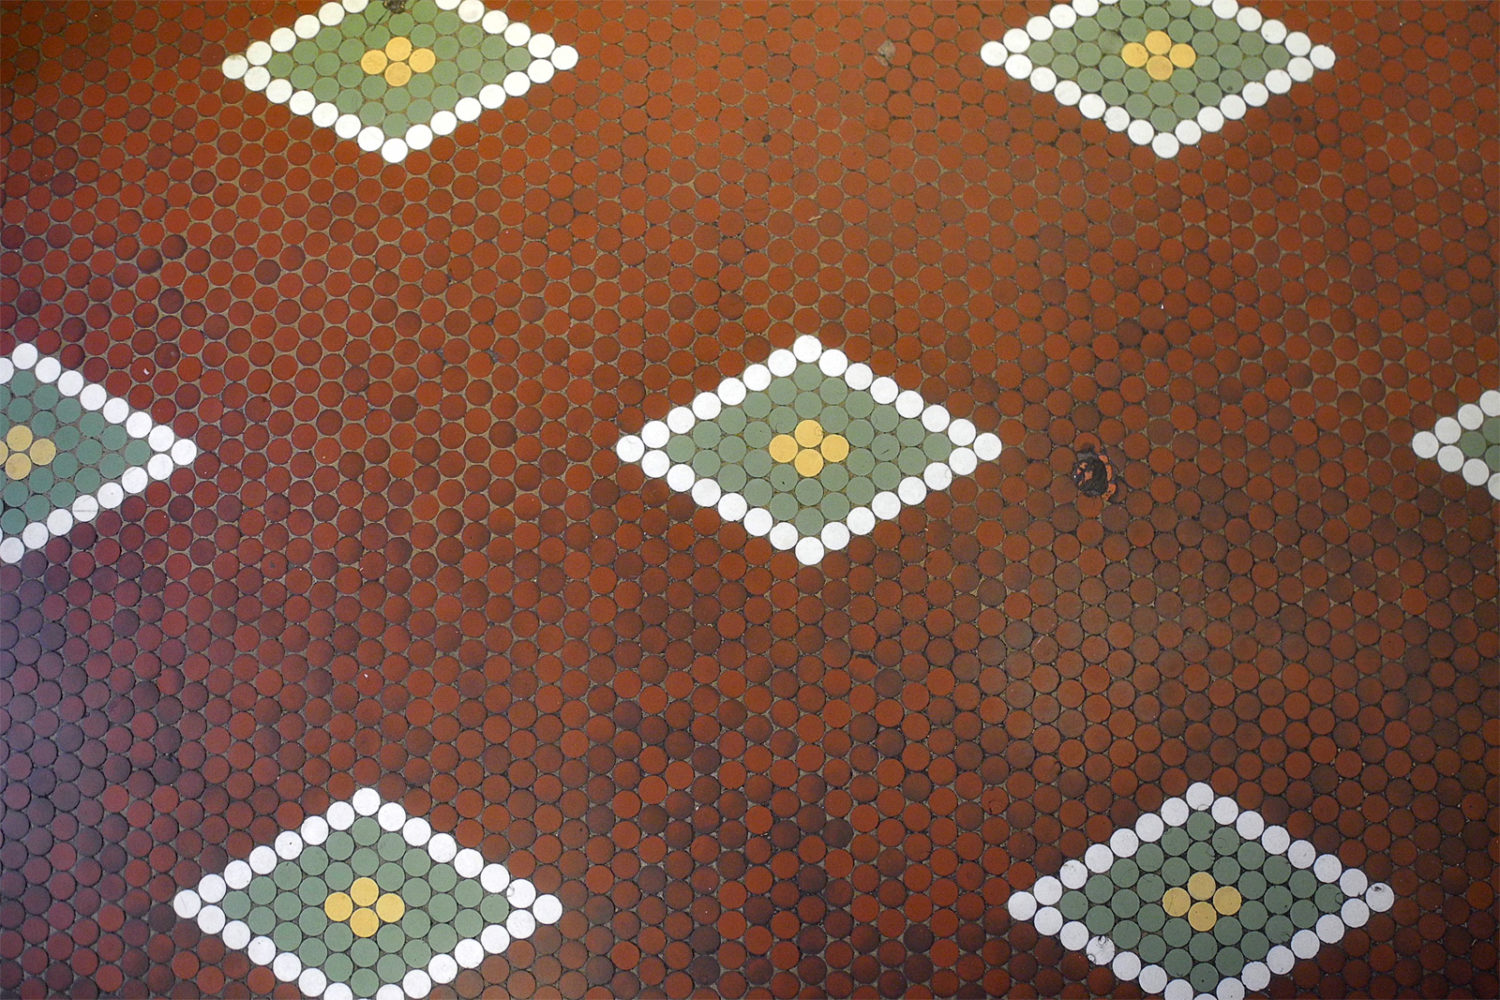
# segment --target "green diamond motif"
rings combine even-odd
[[[1308,36],[1233,0],[1071,0],[982,46],[981,55],[987,64],[999,66],[1091,118],[1102,118],[1106,125],[1167,158],[1245,113],[1335,62],[1331,48],[1313,45]]]
[[[1246,990],[1264,990],[1272,975],[1287,974],[1297,959],[1309,958],[1394,902],[1390,886],[1370,882],[1361,870],[1345,867],[1334,855],[1320,855],[1309,841],[1293,840],[1287,832],[1200,783],[1190,787],[1185,798],[1168,798],[1159,811],[1142,816],[1133,829],[1118,829],[1107,842],[1091,846],[1082,860],[1068,861],[1057,875],[1040,879],[1029,891],[1015,893],[1007,904],[1014,919],[1031,921],[1041,933],[1058,935],[1066,947],[1084,951],[1095,965],[1108,965],[1121,980],[1136,981],[1144,992],[1175,997],[1243,995]]]
[[[1491,496],[1500,501],[1500,390],[1489,390],[1481,394],[1479,401],[1462,405],[1455,416],[1440,418],[1432,429],[1419,432],[1413,436],[1412,448],[1420,458],[1434,459],[1445,472],[1460,473],[1466,482],[1473,486],[1486,486]]]
[[[773,352],[765,365],[752,365],[741,378],[726,379],[715,392],[701,393],[690,407],[674,408],[664,421],[650,421],[639,434],[622,436],[617,454],[730,520],[742,522],[751,535],[766,536],[777,549],[793,549],[804,564],[818,563],[829,549],[844,548],[852,534],[868,534],[877,521],[893,518],[903,507],[921,502],[929,491],[947,488],[954,476],[971,474],[979,461],[998,457],[1001,442],[994,434],[979,434],[971,423],[899,386],[809,337],[799,338],[792,349]]]
[[[451,983],[461,969],[477,967],[486,955],[503,951],[512,939],[529,937],[540,923],[553,923],[561,917],[561,905],[554,895],[538,895],[529,880],[511,878],[504,865],[486,863],[476,850],[459,848],[451,836],[433,833],[427,823],[367,788],[265,845],[174,897],[175,911],[272,970],[282,982],[296,982],[306,996],[331,999],[425,997],[434,984]]]
[[[450,134],[460,121],[469,121],[577,64],[577,51],[475,0],[412,0],[399,14],[368,0],[331,0],[320,8],[224,60],[223,74],[313,120],[392,162],[401,162],[411,149],[427,148],[434,136]]]
[[[62,366],[58,359],[40,355],[32,345],[22,343],[0,362],[0,562],[15,563],[29,550],[40,548],[51,538],[66,535],[77,522],[93,520],[101,509],[118,509],[126,496],[140,493],[154,480],[164,480],[197,457],[197,446],[77,373]]]

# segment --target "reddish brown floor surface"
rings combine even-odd
[[[1143,991],[1013,912],[1012,899],[1199,782],[1394,891],[1394,903],[1251,995],[1495,997],[1500,732],[1495,500],[1412,450],[1412,437],[1497,387],[1497,7],[1481,2],[1256,5],[1337,52],[1337,64],[1167,160],[980,60],[979,49],[1051,4],[508,4],[506,14],[577,48],[579,64],[394,165],[220,73],[225,60],[318,4],[24,1],[0,10],[0,356],[29,344],[199,447],[193,462],[0,571],[0,996],[303,997],[305,990],[173,908],[184,892],[366,787],[561,902],[562,917],[432,989],[432,996],[1135,996]],[[645,473],[616,443],[806,335],[1000,438],[1004,451],[810,566]],[[1083,496],[1072,466],[1089,445],[1113,466],[1113,496]]]

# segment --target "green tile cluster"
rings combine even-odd
[[[287,79],[295,89],[311,92],[319,101],[335,105],[341,113],[357,115],[364,127],[379,127],[388,138],[403,138],[412,124],[427,124],[438,111],[451,111],[463,97],[476,98],[483,86],[500,83],[511,71],[524,71],[534,59],[525,46],[509,46],[501,35],[487,33],[480,24],[464,22],[455,11],[439,9],[433,0],[416,0],[401,14],[393,14],[377,1],[357,13],[349,13],[335,26],[323,26],[312,39],[301,39],[287,52],[274,54],[265,67],[273,79]],[[417,73],[403,86],[390,86],[381,74],[367,74],[359,62],[367,51],[382,48],[395,37],[407,37],[415,48],[431,48],[437,60],[430,72]]]
[[[345,831],[331,831],[323,844],[306,846],[295,860],[280,860],[270,873],[255,876],[244,889],[230,890],[220,904],[227,919],[244,921],[254,935],[270,937],[280,951],[296,955],[304,967],[321,969],[331,982],[345,982],[357,997],[372,997],[383,984],[399,983],[410,969],[424,969],[435,955],[451,954],[461,940],[478,938],[486,925],[503,925],[511,909],[505,895],[487,891],[477,877],[463,877],[451,863],[436,861],[424,847],[411,847],[400,833],[383,831],[374,817],[360,817]],[[398,893],[406,907],[400,920],[382,925],[372,937],[357,937],[347,921],[331,921],[323,907],[330,894],[348,891],[360,877],[374,878],[381,892]]]
[[[93,495],[107,482],[117,481],[129,467],[144,466],[154,453],[146,440],[131,438],[123,425],[109,422],[100,411],[85,411],[78,398],[61,394],[55,384],[39,381],[32,370],[16,370],[8,382],[0,385],[0,440],[4,440],[15,426],[28,427],[35,438],[48,439],[56,448],[56,455],[46,465],[34,465],[22,479],[0,472],[0,532],[8,536],[19,535],[28,523],[43,522],[54,509],[68,509],[80,495]]]
[[[1240,93],[1247,83],[1263,81],[1272,69],[1286,69],[1292,57],[1284,44],[1268,42],[1258,31],[1245,31],[1233,20],[1220,19],[1210,8],[1194,6],[1190,0],[1121,0],[1116,4],[1102,5],[1095,15],[1079,19],[1069,28],[1056,30],[1046,41],[1033,41],[1025,53],[1034,65],[1050,68],[1062,80],[1072,80],[1086,93],[1099,94],[1109,106],[1123,107],[1134,119],[1147,120],[1160,132],[1172,132],[1181,121],[1194,119],[1203,107],[1217,107],[1224,96]],[[1192,67],[1175,69],[1167,80],[1153,80],[1146,69],[1128,66],[1120,54],[1128,42],[1143,43],[1151,31],[1165,31],[1173,42],[1191,45],[1197,56]]]
[[[1492,473],[1500,473],[1500,416],[1486,416],[1480,427],[1472,430],[1464,430],[1455,443],[1466,459],[1481,458]]]
[[[690,466],[698,477],[713,480],[726,493],[739,493],[751,508],[766,508],[777,522],[792,522],[802,537],[816,537],[826,524],[843,521],[854,507],[869,507],[877,492],[894,492],[905,477],[921,476],[929,463],[947,461],[954,447],[946,433],[927,431],[920,419],[901,416],[894,404],[879,403],[867,390],[853,389],[843,378],[824,374],[816,363],[801,363],[788,375],[774,378],[764,390],[749,391],[741,403],[723,408],[715,418],[698,421],[687,433],[672,435],[664,450],[673,462]],[[850,445],[845,460],[825,463],[817,476],[802,476],[792,464],[776,462],[768,449],[774,437],[792,432],[805,418],[819,421],[825,433],[844,436]]]
[[[1065,891],[1057,906],[1065,919],[1082,921],[1093,936],[1107,936],[1118,948],[1134,952],[1144,964],[1161,966],[1172,978],[1186,979],[1198,992],[1213,993],[1223,978],[1238,976],[1248,962],[1264,961],[1272,946],[1288,944],[1297,931],[1313,929],[1321,915],[1339,913],[1347,897],[1339,885],[1321,883],[1311,869],[1298,869],[1283,855],[1270,855],[1257,840],[1247,840],[1232,826],[1219,825],[1208,811],[1191,812],[1184,826],[1167,828],[1158,842],[1141,844],[1131,858],[1118,858],[1107,872],[1091,875],[1080,889]],[[1237,914],[1219,916],[1210,931],[1197,931],[1184,916],[1169,916],[1161,902],[1168,889],[1186,886],[1191,875],[1201,872],[1211,873],[1217,886],[1236,888],[1244,899]]]

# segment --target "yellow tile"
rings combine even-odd
[[[428,48],[418,48],[413,50],[408,60],[408,64],[414,73],[425,73],[431,71],[435,63],[435,52]]]
[[[383,73],[389,61],[383,50],[373,49],[365,53],[360,62],[361,67],[369,76]]]
[[[1212,875],[1206,872],[1198,872],[1190,877],[1187,884],[1187,891],[1195,900],[1206,900],[1210,898],[1217,887]]]
[[[1191,45],[1180,43],[1172,46],[1168,55],[1174,67],[1181,68],[1189,68],[1195,64],[1197,58],[1195,49]]]
[[[32,470],[32,464],[30,459],[26,454],[17,452],[11,454],[7,459],[4,466],[6,474],[11,480],[20,480],[26,478]]]
[[[354,909],[351,898],[347,893],[336,892],[329,895],[324,904],[325,913],[331,921],[338,922],[348,920]]]
[[[1185,915],[1192,904],[1191,898],[1186,890],[1180,887],[1175,887],[1167,890],[1162,900],[1162,906],[1169,916],[1178,917]]]
[[[394,893],[385,893],[379,897],[374,908],[377,915],[383,923],[390,923],[400,920],[405,911],[404,900],[398,895]]]
[[[829,462],[839,462],[847,458],[850,448],[848,441],[842,435],[830,434],[825,437],[821,443],[820,450],[824,459]]]
[[[393,62],[404,61],[411,55],[413,48],[411,41],[406,36],[398,36],[390,39],[384,47],[386,57]]]
[[[373,909],[363,907],[354,911],[349,920],[349,925],[357,937],[369,937],[375,934],[381,923],[379,918]]]
[[[1151,78],[1158,81],[1163,81],[1169,78],[1174,70],[1172,63],[1166,56],[1156,55],[1147,60],[1146,69]]]
[[[18,424],[11,427],[5,438],[6,443],[12,451],[24,451],[29,448],[35,438],[29,426]]]
[[[1217,921],[1218,915],[1211,903],[1204,902],[1193,903],[1186,916],[1190,924],[1195,930],[1202,931],[1211,930]]]
[[[349,895],[355,904],[362,907],[367,907],[373,904],[379,896],[378,884],[372,878],[363,877],[355,880],[349,891]]]
[[[56,457],[57,449],[54,443],[50,439],[40,438],[33,442],[29,451],[29,457],[34,464],[41,466],[47,465]]]
[[[389,86],[400,87],[406,85],[411,78],[412,74],[411,68],[404,62],[393,62],[385,69],[384,77]]]
[[[792,462],[796,457],[799,449],[796,440],[790,435],[776,435],[770,443],[768,449],[773,459],[780,463]]]
[[[798,444],[807,448],[817,447],[824,437],[823,428],[817,420],[807,419],[798,423],[794,431],[794,436]]]
[[[1125,45],[1121,52],[1121,59],[1129,66],[1135,68],[1144,67],[1149,58],[1149,54],[1144,45],[1132,42]]]
[[[1226,886],[1218,889],[1213,895],[1212,902],[1215,909],[1220,915],[1233,915],[1240,910],[1242,902],[1241,893],[1233,887]]]
[[[1165,55],[1173,45],[1170,37],[1165,31],[1155,30],[1148,33],[1144,42],[1145,47],[1150,54],[1157,55]]]
[[[816,450],[809,448],[798,453],[795,460],[795,467],[799,474],[805,477],[816,476],[822,469],[824,465],[824,460],[821,454]]]

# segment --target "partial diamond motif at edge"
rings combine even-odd
[[[296,984],[306,996],[326,1000],[419,1000],[437,984],[451,983],[461,970],[479,967],[486,955],[502,953],[513,939],[530,937],[538,924],[557,923],[563,910],[557,897],[539,894],[528,880],[511,878],[505,866],[486,862],[476,849],[460,849],[451,835],[433,832],[425,819],[409,816],[399,804],[383,802],[373,789],[362,789],[348,801],[334,803],[324,815],[310,817],[296,830],[282,831],[271,846],[256,847],[246,860],[231,861],[223,873],[206,875],[196,887],[178,892],[172,904],[179,917],[194,920],[205,933],[218,935],[229,948],[246,950],[253,962],[270,967],[278,980]]]
[[[981,58],[1069,106],[1077,105],[1084,117],[1103,120],[1110,130],[1125,132],[1137,145],[1150,145],[1159,156],[1168,157],[1256,107],[1333,65],[1336,56],[1328,46],[1313,45],[1308,36],[1233,0],[1075,0],[1052,7],[1047,16],[1038,16],[981,47]]]
[[[1432,430],[1419,432],[1413,437],[1412,448],[1420,458],[1435,459],[1444,471],[1460,473],[1470,486],[1486,486],[1492,497],[1500,501],[1500,390],[1489,390],[1482,394],[1477,404],[1472,403],[1461,406],[1456,416],[1440,418]]]
[[[1227,797],[1216,797],[1208,784],[1196,783],[1180,798],[1169,798],[1160,809],[1087,849],[1083,859],[1067,861],[1056,876],[1041,877],[1030,890],[1014,893],[1006,905],[1013,919],[1032,922],[1040,934],[1057,936],[1068,950],[1083,951],[1094,965],[1108,966],[1121,981],[1135,981],[1146,994],[1164,994],[1166,1000],[1242,1000],[1247,990],[1265,990],[1272,976],[1289,973],[1298,959],[1312,959],[1323,946],[1339,943],[1348,929],[1366,925],[1372,912],[1387,911],[1395,901],[1391,888],[1323,853]]]
[[[17,563],[27,551],[42,548],[51,538],[65,536],[76,523],[92,521],[101,510],[119,508],[127,495],[140,494],[153,480],[166,480],[175,470],[196,460],[197,446],[105,390],[29,344],[19,344],[8,357],[0,357],[0,562]]]
[[[903,507],[915,505],[1001,453],[1001,443],[994,434],[978,433],[970,420],[952,418],[942,405],[929,405],[916,391],[902,390],[889,377],[876,377],[867,365],[849,362],[841,350],[825,349],[814,336],[802,336],[790,350],[775,350],[764,364],[751,365],[741,377],[725,379],[716,391],[700,393],[690,406],[674,408],[663,421],[648,422],[638,435],[622,436],[615,449],[623,462],[638,463],[648,476],[665,479],[673,490],[689,493],[700,506],[714,508],[725,520],[742,522],[749,535],[768,538],[777,550],[793,549],[801,564],[816,565],[828,550],[844,549],[852,535],[868,534],[878,521],[895,518]]]
[[[317,14],[306,14],[223,62],[222,73],[300,114],[396,164],[412,150],[429,147],[435,135],[450,135],[461,121],[469,121],[540,84],[548,83],[557,71],[572,69],[578,61],[577,50],[487,7],[481,0],[415,0],[401,13],[391,13],[377,0],[345,0],[324,3]]]

